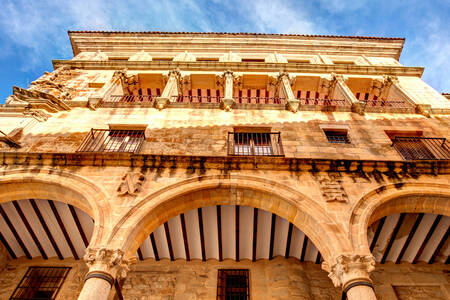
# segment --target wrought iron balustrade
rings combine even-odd
[[[145,138],[144,130],[120,130],[98,129],[91,129],[91,131],[85,138],[77,151],[78,152],[120,152],[137,153],[140,149]]]
[[[154,95],[112,95],[102,100],[102,107],[126,105],[125,106],[136,104],[153,103],[155,99],[160,96]]]
[[[228,144],[227,149],[228,155],[243,156],[283,156],[284,154],[280,134],[280,132],[271,133],[251,132],[228,132]]]
[[[406,160],[446,160],[450,159],[450,146],[446,142],[446,138],[415,137],[394,137],[392,145],[402,156]]]
[[[344,100],[333,99],[315,98],[297,98],[299,99],[296,99],[300,101],[300,105],[307,106],[305,105],[317,106],[338,107],[350,106],[350,104]]]
[[[180,95],[178,96],[173,96],[173,101],[179,103],[220,103],[222,97],[218,96],[204,96],[184,95]]]
[[[238,97],[234,97],[236,103],[239,104],[285,104],[285,100],[284,98],[276,97],[258,97],[236,96]]]

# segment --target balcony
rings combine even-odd
[[[285,104],[285,100],[284,98],[276,97],[261,97],[257,96],[251,97],[253,96],[248,97],[244,96],[238,96],[234,98],[236,104],[261,104],[280,105]]]
[[[144,130],[122,130],[100,129],[91,129],[91,132],[87,135],[78,149],[77,152],[111,152],[138,153],[145,139]]]
[[[370,112],[378,112],[382,111],[391,112],[408,112],[413,113],[415,110],[414,106],[407,102],[402,100],[388,100],[384,101],[384,100],[373,99],[371,100],[362,100],[365,104],[365,111]]]
[[[209,96],[189,95],[180,95],[178,96],[173,96],[172,102],[177,103],[220,103],[222,97],[218,96]]]
[[[300,102],[300,109],[302,110],[333,111],[345,111],[351,109],[351,104],[345,100],[320,98],[297,98]]]
[[[392,146],[394,147],[405,160],[450,160],[450,147],[446,142],[445,138],[412,137],[398,137],[396,136],[393,140]]]
[[[228,135],[227,151],[228,155],[233,156],[284,156],[284,153],[281,141],[280,132],[270,133],[272,132],[229,132]]]

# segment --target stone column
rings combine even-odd
[[[358,300],[362,299],[367,300],[376,300],[376,298],[371,280],[369,274],[371,272],[375,269],[375,258],[371,255],[351,255],[341,255],[336,258],[336,263],[332,264],[325,262],[322,264],[322,268],[330,274],[328,275],[336,287],[342,287],[343,293],[347,298],[349,300]]]
[[[168,75],[167,81],[164,89],[161,96],[156,98],[155,103],[155,107],[160,110],[166,107],[172,100],[171,98],[174,96],[178,96],[179,86],[180,82],[181,74],[178,70],[171,70]]]
[[[115,280],[119,280],[126,277],[127,273],[129,270],[129,265],[136,261],[134,257],[128,260],[124,259],[124,252],[119,249],[106,249],[108,248],[92,249],[88,248],[84,259],[89,267],[89,271],[86,275],[84,285],[80,294],[77,300],[90,300],[94,299],[99,300],[107,300]]]
[[[224,110],[229,111],[231,110],[232,106],[235,102],[233,96],[233,88],[234,76],[232,71],[227,70],[224,73],[221,77],[224,88],[224,96],[221,100],[221,106]]]
[[[284,97],[286,100],[286,109],[293,112],[297,112],[300,104],[300,100],[296,99],[292,90],[291,83],[288,73],[284,72],[278,76],[279,87],[280,89],[280,97]]]
[[[365,104],[363,101],[359,101],[354,95],[350,89],[345,82],[345,78],[341,75],[332,74],[332,79],[337,81],[335,86],[334,93],[332,94],[339,93],[344,97],[344,98],[347,102],[351,103],[352,107],[352,111],[361,114],[365,113],[364,112]]]

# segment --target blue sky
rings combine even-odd
[[[12,86],[27,87],[29,83],[47,71],[52,71],[51,59],[71,59],[72,53],[66,30],[193,31],[284,33],[376,36],[397,37],[406,37],[406,42],[400,61],[404,65],[425,67],[423,79],[439,92],[450,91],[450,0],[308,0],[267,0],[263,1],[251,0],[181,0],[175,1],[153,0],[131,0],[127,1],[93,0],[64,1],[58,0],[0,0],[1,9],[0,14],[0,104],[12,91]]]

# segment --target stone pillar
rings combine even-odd
[[[171,70],[168,75],[167,81],[164,89],[161,96],[156,98],[155,103],[155,107],[160,110],[166,107],[172,100],[171,98],[174,96],[178,96],[179,86],[181,75],[181,73],[177,70]]]
[[[99,300],[107,300],[109,296],[111,288],[114,284],[114,280],[119,280],[125,278],[129,269],[129,265],[134,262],[136,258],[134,258],[127,260],[123,258],[124,253],[122,250],[118,249],[113,250],[104,248],[96,249],[92,249],[88,248],[84,259],[89,267],[89,271],[86,275],[84,285],[80,294],[77,300],[90,300],[94,299]]]
[[[376,300],[376,298],[372,283],[369,274],[371,272],[375,269],[375,258],[371,255],[341,255],[336,258],[336,263],[332,264],[325,262],[322,264],[322,268],[330,274],[328,275],[336,287],[342,287],[343,293],[343,299],[354,300],[358,300],[362,299],[369,300]]]
[[[354,95],[350,89],[345,82],[345,78],[341,75],[339,75],[333,74],[332,76],[333,80],[336,80],[336,83],[333,95],[333,97],[335,93],[340,93],[344,98],[347,102],[351,103],[352,107],[352,111],[361,114],[365,113],[364,112],[365,104],[363,101],[359,101]]]
[[[431,105],[425,104],[416,104],[413,100],[413,99],[406,90],[402,87],[400,85],[397,77],[388,75],[384,77],[384,82],[389,82],[390,85],[391,93],[395,94],[401,98],[402,100],[407,102],[412,105],[415,109],[416,113],[422,114],[423,115],[429,117],[431,112]]]
[[[234,76],[232,71],[227,70],[224,73],[221,77],[221,79],[224,89],[224,96],[221,100],[221,106],[224,110],[229,111],[230,111],[232,107],[235,102],[233,96],[233,90]]]
[[[300,100],[296,99],[292,90],[291,83],[288,73],[284,72],[278,76],[279,87],[280,89],[280,97],[284,97],[286,100],[286,109],[292,112],[297,112],[300,104]]]

